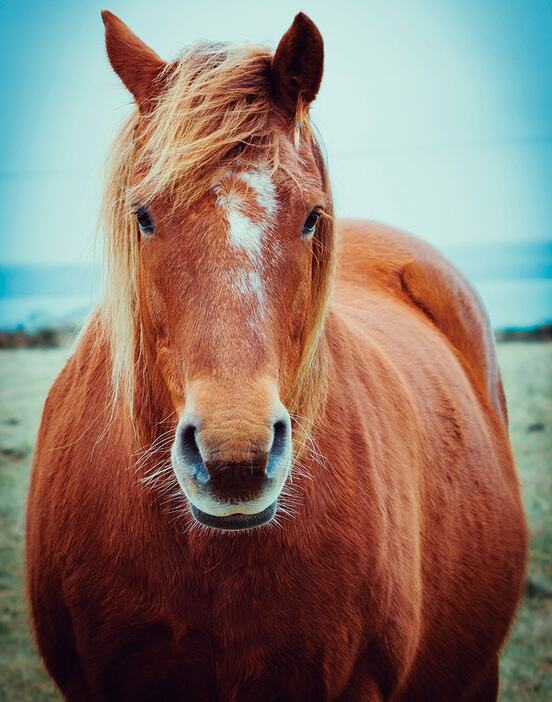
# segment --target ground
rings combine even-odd
[[[524,501],[531,530],[531,548],[525,596],[508,645],[502,657],[500,702],[544,702],[552,699],[552,350],[552,342],[516,342],[499,343],[498,351],[509,404],[512,440],[523,487]],[[67,349],[0,351],[0,698],[0,702],[43,702],[60,698],[42,668],[28,632],[27,609],[23,590],[24,510],[33,443],[47,389],[60,369],[67,354]]]

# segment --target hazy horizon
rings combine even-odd
[[[449,245],[443,251],[463,272],[475,286],[481,295],[489,313],[492,325],[497,329],[533,327],[552,322],[552,241],[511,243]],[[101,289],[100,267],[87,264],[26,264],[8,265],[0,263],[0,331],[21,328],[32,330],[47,326],[79,325],[88,313],[92,305],[98,301]]]

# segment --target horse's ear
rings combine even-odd
[[[103,10],[101,14],[105,27],[105,37],[107,53],[111,64],[114,70],[134,97],[141,111],[147,111],[148,102],[159,92],[160,88],[157,80],[166,65],[164,61],[132,32],[124,22],[111,12]]]
[[[323,72],[323,42],[321,34],[314,23],[304,13],[298,13],[291,26],[281,40],[273,57],[271,69],[271,77],[274,96],[278,104],[294,116],[300,99],[307,107],[315,98],[319,89]]]

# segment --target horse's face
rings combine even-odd
[[[209,188],[191,208],[161,194],[146,206],[137,202],[135,211],[141,238],[139,249],[139,290],[141,315],[148,346],[166,384],[179,418],[172,450],[172,464],[178,480],[191,505],[193,516],[205,525],[223,529],[247,528],[268,522],[274,516],[278,498],[291,469],[293,451],[291,417],[283,401],[290,392],[302,358],[313,293],[313,270],[317,230],[330,207],[320,164],[308,135],[295,145],[288,118],[296,113],[285,100],[295,104],[298,92],[317,91],[322,69],[321,39],[311,22],[300,16],[282,41],[271,67],[276,93],[285,104],[275,107],[270,127],[279,134],[285,168],[271,168],[266,161],[236,157],[231,164],[213,171]],[[295,98],[284,86],[291,55],[302,44],[317,48],[303,68],[301,62],[294,64]],[[108,25],[108,50],[113,63],[114,30],[123,31],[118,24]],[[139,100],[139,91],[124,74],[123,78]],[[306,85],[296,83],[302,77]]]
[[[180,416],[172,457],[176,474],[200,521],[210,524],[247,524],[272,517],[274,505],[290,470],[292,453],[290,416],[282,400],[299,367],[311,287],[312,239],[326,203],[312,154],[308,163],[311,185],[299,192],[296,186],[272,174],[263,164],[245,165],[217,175],[211,190],[191,212],[174,211],[156,202],[147,212],[156,230],[142,243],[140,256],[142,291],[156,337],[157,360]]]

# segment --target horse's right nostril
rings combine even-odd
[[[200,451],[196,439],[197,427],[192,424],[189,424],[182,429],[180,435],[180,451],[183,458],[189,463],[193,465],[199,463],[197,462],[203,463]]]

